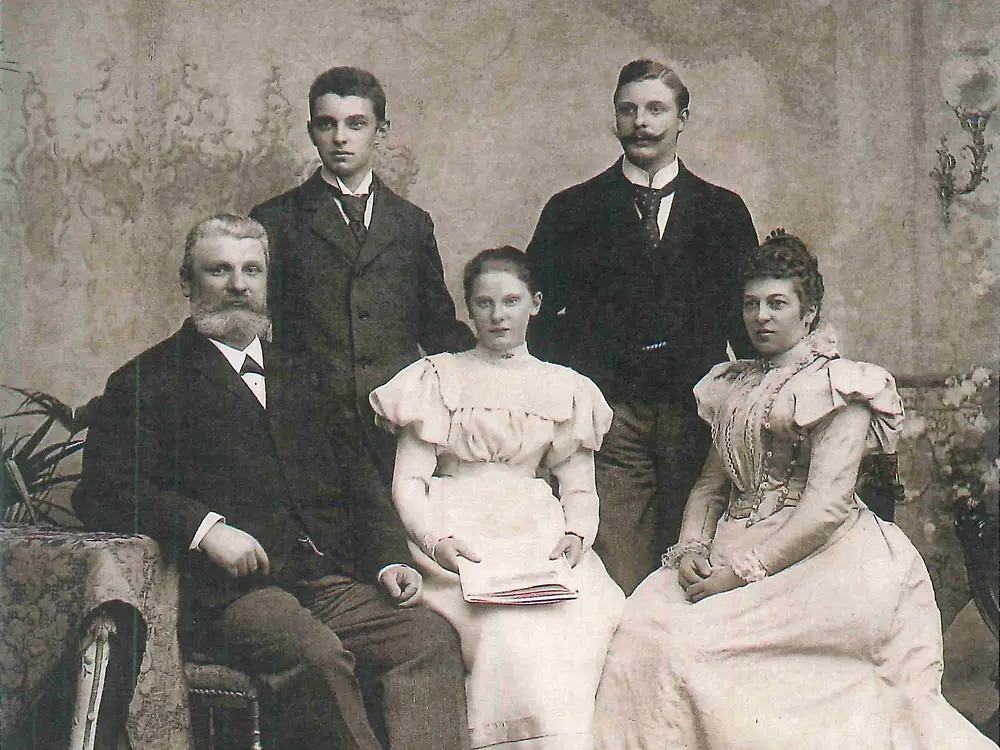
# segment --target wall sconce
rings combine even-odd
[[[963,187],[957,187],[954,172],[957,166],[957,159],[949,151],[946,137],[941,137],[941,146],[937,149],[938,165],[930,174],[935,180],[937,191],[942,207],[942,212],[945,223],[950,223],[950,207],[955,195],[966,195],[971,193],[983,182],[988,181],[986,174],[988,167],[985,163],[987,156],[993,149],[992,144],[985,144],[984,131],[991,117],[999,107],[994,106],[984,111],[966,110],[960,106],[949,105],[959,120],[963,130],[971,136],[972,143],[963,145],[962,151],[968,150],[972,161],[968,183]]]
[[[988,181],[986,160],[994,146],[985,142],[985,131],[992,115],[1000,110],[1000,44],[971,43],[955,47],[944,60],[940,72],[940,81],[943,98],[958,119],[961,127],[972,140],[960,149],[959,153],[967,151],[971,162],[968,181],[962,187],[957,184],[955,172],[959,160],[949,151],[946,138],[942,137],[937,152],[937,166],[931,173],[941,205],[943,218],[946,224],[950,221],[950,210],[955,197],[972,193],[984,182]]]

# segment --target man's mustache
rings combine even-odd
[[[666,133],[644,133],[640,134],[633,134],[624,136],[618,135],[620,141],[623,145],[641,143],[658,143],[663,141],[666,137]]]

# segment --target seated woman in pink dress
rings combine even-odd
[[[408,533],[415,562],[424,576],[423,603],[449,619],[460,635],[468,675],[466,684],[472,748],[502,745],[526,750],[590,748],[595,695],[609,644],[624,604],[624,596],[591,548],[599,524],[593,457],[611,424],[612,412],[594,383],[572,370],[537,360],[526,351],[525,331],[542,298],[532,281],[525,254],[511,247],[481,252],[464,270],[465,299],[479,342],[473,351],[425,357],[370,394],[378,420],[399,434],[392,496]],[[466,603],[457,572],[460,558],[474,562],[501,555],[510,544],[536,551],[542,561],[567,557],[573,588],[580,591],[575,600],[529,606]],[[545,468],[559,487],[556,495],[537,470]]]
[[[853,493],[860,460],[868,450],[892,451],[904,414],[891,374],[878,366],[839,358],[834,332],[819,322],[823,285],[816,261],[800,240],[778,231],[744,260],[743,316],[758,358],[718,365],[694,387],[700,414],[711,426],[714,446],[686,506],[679,543],[664,555],[664,567],[650,575],[629,598],[619,631],[613,641],[598,697],[596,722],[599,747],[605,750],[802,750],[901,750],[984,749],[996,747],[944,701],[940,691],[942,652],[940,617],[923,560],[900,529],[874,516]]]

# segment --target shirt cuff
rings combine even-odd
[[[193,550],[200,549],[200,543],[215,524],[219,522],[225,522],[225,518],[220,514],[213,512],[209,512],[205,517],[199,526],[190,544],[189,549]]]

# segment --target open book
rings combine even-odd
[[[459,557],[459,572],[464,600],[471,603],[524,605],[533,604],[545,604],[574,599],[578,596],[578,590],[573,583],[571,569],[565,556],[554,560],[547,559],[551,550],[541,545],[520,543],[495,545],[483,553],[483,562],[475,563]]]

